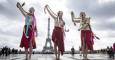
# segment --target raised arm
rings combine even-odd
[[[55,19],[57,18],[57,15],[52,11],[48,5],[46,5],[44,9],[44,11],[47,10],[50,15]]]
[[[27,12],[23,9],[19,2],[17,2],[17,6],[23,15],[26,16]],[[24,5],[24,4],[23,3],[23,5]]]
[[[75,23],[80,23],[81,18],[75,18],[75,16],[72,10],[71,15],[72,21],[74,24],[75,25],[77,24]]]
[[[81,18],[79,17],[80,18],[75,18],[74,16],[74,22],[79,23],[80,23]]]

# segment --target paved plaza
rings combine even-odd
[[[55,57],[55,55],[53,54],[34,54],[33,56],[32,54],[32,59],[30,60],[56,60]],[[0,56],[0,60],[24,60],[25,59],[25,55],[23,54],[18,54],[14,55],[11,55],[6,57],[4,56]],[[89,54],[88,57],[90,60],[115,60],[115,59],[109,59],[107,55],[105,54]],[[71,56],[70,54],[64,54],[63,57],[62,55],[60,60],[82,60],[82,58],[79,54],[75,54],[75,56]]]

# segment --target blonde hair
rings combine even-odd
[[[32,7],[28,10],[35,11],[34,7]]]

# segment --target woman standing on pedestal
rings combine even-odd
[[[93,41],[94,35],[91,28],[90,23],[90,18],[86,18],[86,16],[85,12],[81,12],[80,15],[80,17],[78,18],[74,18],[74,16],[73,12],[71,12],[72,18],[73,23],[74,21],[74,25],[76,25],[76,23],[80,23],[80,27],[79,27],[78,31],[81,31],[81,50],[83,54],[83,59],[85,60],[89,59],[87,57],[88,50],[93,50],[93,46],[94,42]]]
[[[64,32],[65,28],[64,30],[65,23],[62,17],[63,16],[63,12],[62,11],[58,11],[57,15],[52,11],[48,5],[46,5],[44,9],[45,10],[49,11],[48,12],[54,20],[54,25],[55,23],[54,28],[52,35],[52,40],[54,44],[55,55],[57,60],[61,59],[60,58],[60,54],[63,55],[64,50],[65,52],[64,45]]]
[[[36,48],[35,37],[36,35],[37,37],[37,33],[36,20],[34,14],[35,11],[33,7],[32,6],[29,10],[29,12],[27,12],[23,9],[21,4],[20,4],[18,1],[17,6],[23,15],[24,15],[25,19],[25,23],[23,31],[22,39],[21,40],[20,47],[23,48],[24,46],[25,50],[26,58],[25,60],[31,60],[32,49],[35,49]],[[28,55],[29,52],[29,57]]]

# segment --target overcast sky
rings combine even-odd
[[[86,12],[87,17],[91,17],[91,26],[93,30],[93,31],[96,35],[100,37],[100,40],[94,40],[94,49],[98,49],[105,48],[108,46],[112,46],[115,41],[115,6],[115,0],[0,0],[0,47],[6,46],[13,48],[22,49],[19,46],[22,35],[24,23],[24,17],[21,13],[16,6],[17,1],[18,2],[22,3],[24,2],[26,3],[24,7],[24,8],[27,12],[29,8],[33,6],[35,9],[35,14],[37,21],[38,37],[36,38],[37,48],[36,50],[42,50],[46,40],[47,36],[47,23],[49,15],[44,13],[44,7],[47,3],[56,14],[60,9],[64,13],[63,18],[66,24],[66,28],[70,30],[70,31],[66,33],[65,40],[64,39],[65,44],[65,48],[66,50],[70,50],[73,45],[75,49],[78,50],[80,45],[80,32],[78,30],[79,24],[76,25],[78,26],[74,26],[71,20],[71,17],[70,12],[72,11],[74,12],[76,17],[79,17],[79,13],[82,11]],[[51,24],[50,29],[51,27],[50,35],[52,35],[52,31],[54,27],[54,22],[52,18],[51,19]]]

